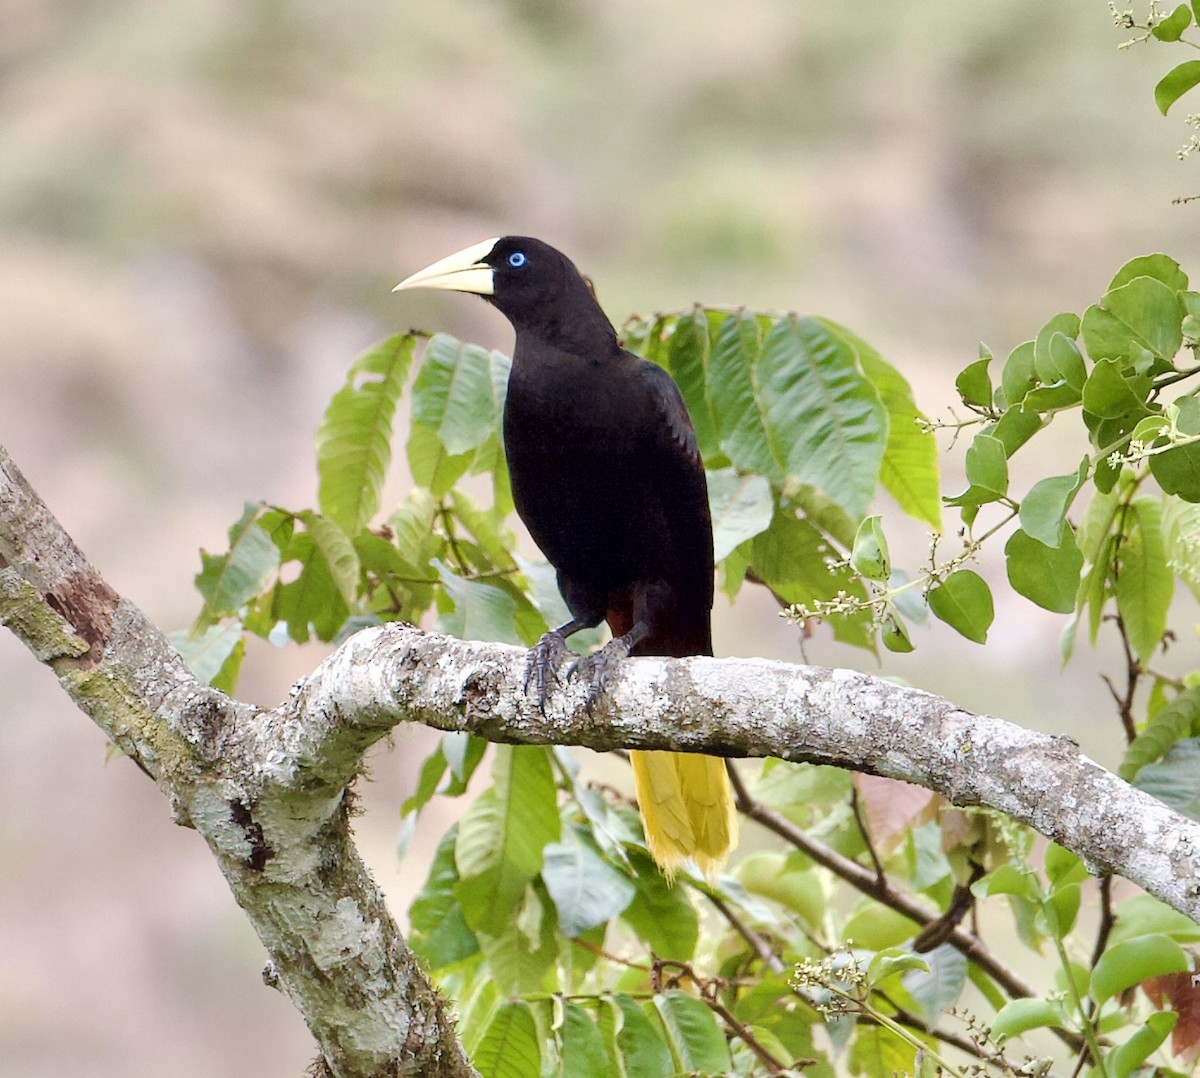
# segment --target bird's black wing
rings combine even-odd
[[[680,604],[680,613],[688,624],[689,634],[707,632],[714,591],[712,527],[706,479],[693,425],[678,386],[667,372],[653,363],[641,361],[639,372],[661,419],[647,431],[646,459],[653,462],[648,478],[657,488],[659,502],[665,509],[674,562],[671,574]],[[679,653],[673,650],[659,653]]]

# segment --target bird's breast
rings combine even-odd
[[[641,524],[654,509],[645,502],[654,495],[643,469],[640,429],[649,418],[645,402],[638,399],[617,372],[576,358],[543,358],[540,363],[524,365],[514,356],[504,414],[504,440],[516,509],[536,542],[556,568],[617,577],[625,575],[624,562],[636,556]]]

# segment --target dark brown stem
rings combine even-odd
[[[866,824],[863,814],[857,787],[852,784],[850,804],[857,825],[874,868],[877,880],[886,887],[886,873],[873,844],[872,838]]]
[[[773,952],[765,940],[756,932],[742,921],[723,899],[711,892],[705,892],[708,899],[739,935],[743,937],[771,972],[782,973],[786,967],[780,957]]]
[[[744,1042],[747,1046],[763,1064],[768,1074],[784,1074],[788,1069],[786,1063],[777,1059],[761,1044],[750,1030],[738,1020],[726,1006],[718,999],[705,996],[704,1001],[726,1024],[735,1035]]]

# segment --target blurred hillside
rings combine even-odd
[[[1129,256],[1165,249],[1200,277],[1197,211],[1169,203],[1200,188],[1194,165],[1175,159],[1184,128],[1154,111],[1152,86],[1180,56],[1158,45],[1123,52],[1104,3],[1050,5],[1038,0],[928,0],[921,4],[590,0],[327,5],[266,0],[202,0],[186,5],[110,0],[0,0],[0,439],[106,577],[168,630],[191,621],[199,546],[216,549],[247,498],[302,506],[314,500],[312,430],[351,357],[388,331],[420,324],[507,349],[510,330],[495,312],[465,297],[388,292],[399,277],[471,241],[508,232],[534,233],[562,247],[591,275],[612,318],[703,301],[803,310],[845,322],[906,372],[928,413],[944,416],[953,374],[985,339],[1001,356],[1059,310],[1083,310]],[[104,741],[9,635],[0,637],[0,1077],[297,1076],[312,1053],[299,1017],[258,979],[258,948],[196,835],[171,826],[166,803],[126,761],[105,762]],[[1056,618],[1004,600],[986,653],[943,630],[919,635],[915,657],[889,660],[886,671],[1012,720],[1071,732],[1108,763],[1115,722],[1087,653],[1060,679]],[[375,760],[359,832],[378,877],[400,914],[426,871],[422,849],[401,870],[394,855],[398,808],[428,739],[413,732]],[[798,658],[798,642],[761,596],[718,605],[717,652]],[[252,648],[243,695],[270,704],[321,657],[316,649],[278,651]],[[871,667],[869,656],[837,649],[820,633],[806,645],[810,661]],[[921,558],[920,535],[907,537],[912,563]]]

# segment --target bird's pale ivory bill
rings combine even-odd
[[[493,268],[484,261],[498,241],[498,237],[480,242],[441,259],[408,277],[397,285],[393,291],[415,288],[426,288],[452,290],[490,296],[494,294]]]

